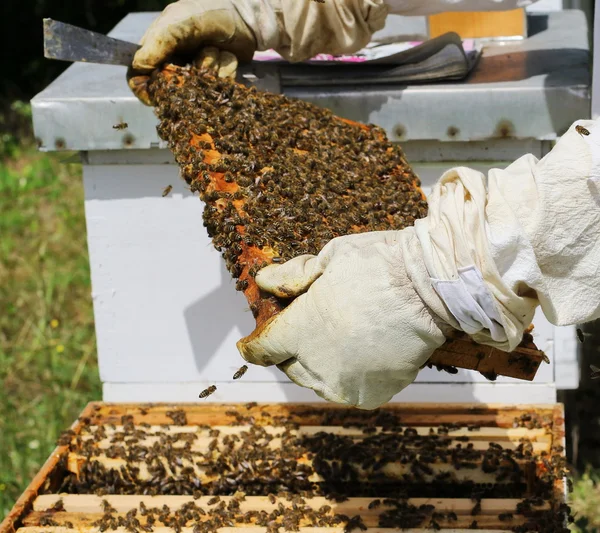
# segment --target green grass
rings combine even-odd
[[[0,322],[0,521],[53,449],[57,438],[74,420],[87,401],[101,399],[96,355],[80,165],[63,161],[73,159],[71,154],[49,155],[38,153],[30,138],[18,142],[14,135],[4,134],[0,139]],[[25,105],[15,108],[26,117],[28,110]]]

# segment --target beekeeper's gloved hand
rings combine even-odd
[[[214,49],[209,53],[214,57],[213,66],[219,76],[234,77],[238,59],[242,61],[250,60],[256,50],[274,49],[290,61],[303,61],[320,53],[339,54],[355,52],[366,45],[374,32],[383,28],[388,13],[415,15],[429,14],[443,11],[488,10],[512,9],[532,2],[528,0],[435,0],[424,2],[420,0],[326,0],[322,3],[309,0],[180,0],[169,5],[147,30],[140,43],[142,47],[135,56],[132,67],[128,73],[128,83],[135,94],[146,104],[150,103],[146,88],[149,74],[175,54],[199,55],[204,47],[214,47],[226,53],[217,54]]]
[[[407,247],[418,245],[412,232],[386,231],[339,237],[329,242],[318,256],[300,256],[282,265],[269,266],[260,271],[256,279],[260,287],[278,296],[285,297],[300,295],[253,339],[243,340],[237,344],[243,356],[250,362],[265,365],[277,364],[296,383],[311,388],[328,400],[355,405],[368,409],[377,407],[413,381],[421,367],[445,340],[444,325],[419,296],[405,265]]]
[[[551,323],[563,325],[585,322],[600,317],[600,123],[579,120],[580,134],[573,125],[548,155],[539,161],[532,155],[524,156],[504,170],[491,170],[488,176],[462,166],[444,173],[429,200],[429,215],[411,227],[397,232],[376,232],[333,239],[317,257],[305,256],[260,270],[256,279],[260,287],[279,296],[298,296],[288,307],[237,345],[246,360],[263,365],[277,364],[295,383],[312,389],[326,399],[369,409],[381,405],[414,380],[419,368],[444,341],[450,328],[463,330],[478,342],[510,352],[517,347],[539,304]]]
[[[180,0],[167,6],[161,14],[150,26],[140,41],[141,47],[134,57],[133,63],[127,74],[128,84],[136,96],[147,105],[151,104],[147,91],[147,84],[150,73],[174,55],[190,55],[196,58],[195,64],[212,70],[218,77],[235,77],[238,58],[250,61],[257,46],[255,35],[236,8],[234,0]]]

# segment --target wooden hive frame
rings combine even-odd
[[[499,375],[532,381],[545,356],[535,345],[531,336],[527,333],[522,342],[513,353],[507,353],[491,347],[475,344],[467,334],[456,331],[453,337],[434,353],[427,364],[442,369],[461,368],[478,371],[492,381]],[[249,338],[258,333],[287,303],[261,291],[255,282],[253,272],[261,266],[271,263],[276,254],[270,243],[261,247],[245,244],[242,240],[239,244],[241,251],[236,261],[240,268],[238,280],[256,320],[256,329]],[[207,169],[217,164],[223,157],[215,145],[215,139],[205,127],[201,135],[189,130],[189,140],[184,142],[180,139],[183,123],[166,119],[157,111],[163,123],[159,129],[164,139],[168,141],[177,155],[177,160],[189,185],[196,188],[195,183],[201,173],[196,170],[196,165],[191,154],[201,153]],[[242,172],[232,181],[226,181],[224,172],[210,170],[204,174],[209,175],[209,184],[204,186],[204,201],[216,214],[229,206],[241,217],[247,217],[245,199],[235,199],[235,195],[242,190],[237,182]],[[155,78],[162,80],[163,88],[154,90],[154,95],[159,101],[170,102],[173,93],[179,103],[185,100],[176,91],[193,77],[189,69],[168,64]],[[400,163],[392,173],[398,178],[412,183],[412,187],[425,199],[417,178],[402,155]],[[283,95],[269,95],[272,107],[281,107],[281,117],[285,116],[285,110],[289,103]],[[372,131],[373,127],[336,117],[332,117],[355,131]],[[295,148],[290,152],[290,164],[300,161],[308,152]],[[384,131],[375,130],[376,137],[385,142]],[[245,229],[243,225],[237,225],[235,231],[243,237]],[[368,231],[366,226],[353,226],[353,232]],[[267,166],[259,170],[259,175],[273,168]],[[200,151],[199,145],[207,145],[211,148]],[[244,149],[253,149],[248,141]],[[213,193],[220,197],[216,199],[209,199]],[[237,85],[238,90],[252,92]],[[173,92],[165,91],[164,83]],[[388,215],[391,224],[392,216]]]
[[[328,404],[281,404],[269,405],[205,404],[189,406],[90,403],[0,525],[0,533],[98,533],[106,502],[113,508],[111,517],[122,524],[114,529],[120,533],[139,531],[150,523],[141,508],[169,508],[166,517],[179,515],[182,505],[211,510],[211,496],[198,494],[169,495],[117,494],[57,494],[69,476],[78,478],[83,459],[77,455],[82,442],[93,438],[99,454],[93,460],[119,468],[106,454],[112,439],[123,443],[122,430],[137,441],[150,445],[161,437],[182,433],[194,435],[192,449],[206,451],[214,439],[213,454],[221,455],[223,441],[252,428],[260,428],[268,433],[279,434],[284,422],[295,435],[315,436],[322,433],[349,438],[359,443],[368,436],[361,424],[371,427],[369,434],[391,432],[389,416],[401,424],[402,431],[393,434],[400,445],[410,447],[403,438],[409,432],[420,437],[418,446],[439,436],[441,427],[451,449],[471,448],[476,454],[492,446],[506,450],[522,450],[525,445],[534,453],[529,457],[515,456],[526,486],[521,493],[482,498],[477,505],[471,498],[410,494],[410,466],[398,462],[386,465],[386,477],[403,478],[408,485],[405,504],[423,508],[433,506],[424,522],[402,530],[416,532],[438,527],[447,533],[461,533],[475,529],[485,532],[505,532],[545,519],[544,532],[564,531],[565,485],[562,475],[555,476],[545,498],[530,504],[538,483],[556,465],[564,465],[564,418],[562,405],[545,406],[394,404],[375,412],[365,412]],[[380,526],[381,515],[396,505],[386,499],[384,484],[375,486],[382,493],[361,498],[361,486],[353,487],[357,495],[338,502],[319,496],[306,497],[302,506],[315,510],[330,505],[329,515],[361,516],[363,525],[375,533],[390,533],[400,529]],[[482,487],[494,485],[504,490],[503,481],[479,468],[456,469],[447,463],[436,462],[430,465],[437,472],[447,470],[459,483]],[[239,504],[239,513],[271,511],[279,507],[290,510],[290,497],[248,494]],[[320,526],[303,517],[298,523],[300,533],[342,533],[350,529],[343,523]],[[203,529],[197,524],[207,518],[202,516],[198,521],[188,520],[176,529],[158,522],[145,530],[159,533],[197,533]],[[275,530],[241,520],[216,530],[220,533],[263,533]],[[201,482],[211,482],[200,467],[192,465]],[[266,445],[275,451],[282,444],[275,438]],[[134,528],[124,525],[136,514],[139,521]],[[309,454],[297,463],[315,461],[318,454]],[[227,505],[238,496],[220,496]],[[376,498],[382,501],[377,508],[371,505]],[[126,432],[122,423],[134,424]],[[433,525],[430,515],[439,512]],[[102,438],[97,439],[98,428],[102,428]],[[175,411],[180,420],[172,418]],[[474,515],[475,505],[481,507]]]

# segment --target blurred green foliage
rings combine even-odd
[[[38,153],[32,138],[26,135],[30,118],[30,106],[18,101],[10,104],[10,117],[0,116],[0,123],[5,131],[0,134],[0,322],[0,522],[51,452],[60,434],[72,424],[87,402],[101,398],[101,387],[98,375],[86,239],[81,168],[76,154],[48,154]],[[6,131],[7,127],[14,128],[13,132]]]

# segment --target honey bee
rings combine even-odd
[[[358,529],[364,532],[367,528],[362,519],[360,515],[356,515],[349,519],[344,527],[344,533],[349,533],[353,530]]]
[[[199,398],[205,398],[209,396],[214,393],[217,389],[218,388],[214,385],[211,385],[200,393]]]
[[[167,185],[169,186],[165,187],[162,193],[162,197],[164,197],[168,195],[171,191],[173,187],[171,186],[173,185]]]
[[[590,135],[590,131],[583,127],[584,126],[577,125],[575,128],[575,129],[579,134],[583,136],[587,136]]]
[[[585,337],[583,332],[580,328],[576,328],[576,332],[578,339],[581,343],[584,343]]]
[[[112,126],[114,130],[123,130],[128,128],[128,124],[127,123],[122,121],[122,122],[119,123]]]
[[[237,372],[233,375],[233,379],[235,380],[239,379],[245,374],[248,369],[248,367],[247,365],[243,365],[243,366],[239,368]]]
[[[381,504],[381,500],[377,499],[369,503],[368,507],[370,510],[378,508]]]
[[[590,365],[590,369],[592,370],[591,379],[600,379],[600,368],[594,365]]]

